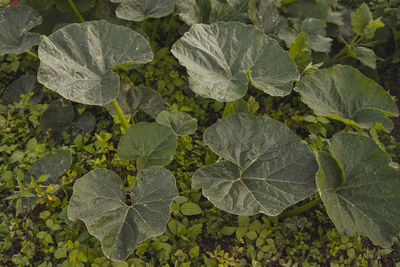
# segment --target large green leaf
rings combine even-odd
[[[170,128],[159,124],[155,122],[142,122],[130,126],[120,140],[118,147],[118,156],[124,160],[137,160],[138,169],[143,169],[152,166],[163,166],[169,163],[172,159],[177,146],[176,136]]]
[[[73,194],[69,203],[68,212],[69,219],[74,220],[80,219],[85,222],[89,232],[101,241],[103,254],[114,261],[123,261],[132,253],[137,244],[149,238],[163,233],[170,216],[170,205],[172,201],[178,194],[175,179],[169,171],[160,167],[152,167],[141,171],[130,191],[130,197],[132,204],[127,204],[126,197],[126,192],[119,176],[110,170],[102,169],[93,170],[75,182]]]
[[[158,115],[156,119],[157,122],[162,125],[169,127],[176,135],[181,136],[190,135],[194,133],[197,129],[197,119],[192,117],[188,114],[184,112],[178,111],[163,111],[158,114]]]
[[[148,18],[159,18],[165,16],[169,14],[173,11],[174,7],[174,0],[111,0],[112,3],[120,3],[120,6],[116,9],[116,13],[117,17],[123,19],[133,21],[142,21]]]
[[[331,155],[320,151],[318,158],[320,166],[317,177],[317,187],[329,215],[339,232],[348,235],[354,235],[359,234],[364,235],[371,239],[373,243],[385,247],[389,247],[400,232],[400,169],[390,166],[391,158],[387,153],[379,149],[378,145],[371,138],[347,133],[340,133],[335,135],[329,143],[329,148]]]
[[[62,134],[62,132],[69,130],[71,126],[75,115],[72,103],[69,101],[65,101],[53,100],[45,111],[40,118],[40,123],[43,128],[47,131],[51,130],[54,135],[58,136]]]
[[[244,113],[236,113],[216,123],[206,130],[204,134],[204,141],[217,154],[229,160],[206,166],[196,171],[192,179],[192,186],[196,189],[202,189],[203,195],[219,208],[228,212],[240,215],[253,215],[261,212],[265,214],[274,216],[280,213],[286,208],[302,200],[316,192],[315,183],[315,176],[317,169],[317,165],[313,152],[288,128],[282,123],[271,119],[267,119]]]
[[[212,98],[222,102],[234,101],[244,96],[248,88],[249,81],[256,87],[273,96],[283,96],[288,94],[292,91],[293,80],[300,78],[297,68],[292,58],[279,46],[277,42],[260,31],[255,26],[234,22],[217,22],[210,25],[196,24],[179,40],[173,45],[172,52],[187,69],[190,85],[193,91],[204,97]]]
[[[19,54],[29,50],[33,46],[39,44],[40,38],[40,34],[27,32],[41,23],[42,19],[40,15],[28,6],[18,5],[2,8],[0,10],[0,55],[9,54]]]
[[[299,92],[301,96],[301,100],[314,110],[314,113],[319,116],[324,116],[342,121],[348,124],[366,128],[373,127],[377,123],[382,124],[388,132],[394,127],[386,116],[398,116],[399,112],[397,107],[391,96],[378,84],[374,81],[366,77],[355,68],[348,66],[336,65],[334,68],[317,70],[303,77],[296,85],[295,90]]]
[[[140,34],[125,27],[114,25],[104,21],[94,21],[77,24],[71,24],[60,29],[48,37],[44,37],[39,47],[39,55],[41,62],[38,73],[38,81],[68,99],[79,103],[95,105],[104,105],[110,102],[118,96],[120,85],[120,79],[118,75],[110,70],[114,66],[125,63],[145,63],[152,60],[153,54],[147,40]]]

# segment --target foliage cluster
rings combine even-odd
[[[0,21],[5,32],[16,38],[6,40],[3,35],[1,75],[4,79],[1,113],[2,133],[2,190],[3,200],[1,256],[4,264],[30,265],[34,262],[46,266],[57,264],[72,266],[88,263],[117,266],[174,264],[178,266],[203,265],[275,265],[290,266],[294,264],[384,264],[397,262],[395,245],[400,223],[395,210],[398,199],[399,167],[391,158],[399,158],[396,140],[388,134],[395,126],[389,118],[399,115],[394,99],[374,80],[397,52],[397,47],[381,64],[372,47],[385,46],[391,38],[397,40],[396,25],[390,25],[390,18],[376,18],[364,3],[350,11],[336,1],[180,1],[157,4],[153,1],[124,2],[114,5],[106,1],[52,1],[46,2],[27,0],[18,5],[0,9]],[[337,231],[321,208],[309,213],[310,218],[294,216],[322,202]],[[343,236],[337,232],[353,236],[361,233],[383,248],[374,247],[367,238]],[[22,14],[26,22],[17,25],[10,22]],[[379,44],[380,30],[390,36]],[[300,201],[303,205],[290,210],[284,210]],[[228,242],[216,243],[224,236],[229,237]],[[183,23],[171,14],[173,8]],[[38,54],[30,48],[38,44]],[[144,4],[155,5],[148,10]],[[109,21],[94,21],[100,17]],[[36,71],[40,86],[35,80]]]

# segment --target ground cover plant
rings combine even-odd
[[[0,11],[0,50],[4,80],[1,106],[2,144],[2,228],[1,256],[4,264],[51,266],[57,264],[72,266],[89,264],[122,266],[166,264],[180,266],[280,265],[367,264],[393,265],[400,261],[397,238],[400,232],[398,142],[390,133],[398,128],[394,119],[400,114],[395,99],[380,83],[382,69],[396,63],[398,30],[390,21],[398,12],[398,4],[390,2],[343,4],[333,1],[302,0],[292,1],[223,0],[195,1],[28,1],[3,2]],[[376,56],[375,50],[393,43],[392,54]],[[290,237],[300,241],[297,247],[290,247]],[[390,15],[383,18],[376,16],[382,9]],[[227,242],[221,241],[223,235],[231,238]],[[312,215],[312,220],[301,214]]]

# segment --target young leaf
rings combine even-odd
[[[374,127],[376,123],[382,123],[388,132],[394,127],[389,125],[386,116],[398,116],[399,112],[397,107],[391,96],[378,84],[374,81],[366,77],[355,68],[348,66],[336,65],[334,68],[317,70],[303,77],[296,85],[295,90],[299,92],[301,96],[301,100],[305,103],[312,109],[316,115],[336,119],[348,124],[364,128]]]
[[[40,15],[28,6],[18,5],[10,6],[0,9],[0,55],[9,54],[19,54],[29,50],[33,46],[39,44],[40,38],[40,34],[27,32],[42,23],[42,19]]]
[[[176,136],[171,129],[155,122],[149,123],[149,121],[135,124],[128,128],[126,132],[120,140],[117,153],[120,158],[124,160],[137,160],[138,169],[144,169],[150,166],[163,166],[169,163],[172,159],[177,146]]]
[[[156,119],[157,122],[162,125],[169,127],[177,136],[182,136],[194,134],[197,129],[197,119],[192,117],[188,114],[184,112],[176,111],[163,111],[158,114],[158,115]]]
[[[301,31],[302,31],[308,34],[309,38],[310,49],[311,49],[317,52],[323,52],[328,53],[330,52],[332,39],[325,36],[327,35],[326,30],[326,23],[322,20],[317,19],[313,18],[306,18],[306,19],[302,21],[301,27]]]
[[[304,70],[307,65],[311,62],[312,62],[311,52],[309,49],[309,38],[308,34],[304,32],[300,32],[297,36],[295,41],[290,47],[289,51],[289,55],[294,59],[300,70]]]
[[[373,50],[370,49],[365,47],[359,46],[357,46],[352,49],[355,54],[357,59],[363,64],[373,69],[376,69],[376,56]]]
[[[364,29],[368,26],[369,22],[369,21],[373,20],[373,18],[369,8],[367,4],[363,3],[357,8],[356,12],[351,13],[351,22],[353,26],[353,32],[359,35],[363,35],[363,33]]]
[[[142,21],[148,18],[159,18],[165,16],[169,14],[173,11],[174,7],[174,0],[111,0],[112,3],[119,3],[120,5],[116,10],[117,17],[123,19],[133,21]]]
[[[83,220],[90,234],[101,240],[103,254],[113,261],[123,261],[131,254],[138,244],[149,238],[163,233],[170,216],[170,206],[173,199],[178,196],[175,179],[169,171],[160,167],[152,167],[141,171],[130,191],[131,205],[126,203],[126,193],[120,178],[116,173],[105,169],[96,169],[81,177],[74,185],[73,192],[68,209],[68,216],[70,220]]]
[[[379,149],[378,145],[371,138],[347,133],[340,133],[333,136],[329,143],[329,149],[332,155],[342,167],[344,175],[343,183],[338,187],[332,187],[330,180],[334,179],[343,180],[335,170],[339,166],[332,160],[328,162],[326,157],[318,157],[321,165],[317,177],[318,190],[326,208],[328,214],[340,233],[351,236],[358,234],[364,235],[371,239],[374,244],[384,247],[389,247],[400,232],[400,214],[398,208],[400,204],[400,169],[389,166],[391,159],[387,153]]]
[[[210,25],[196,24],[179,40],[173,45],[172,52],[187,69],[189,76],[189,82],[192,90],[202,96],[225,102],[237,100],[244,96],[248,88],[249,81],[256,87],[273,96],[283,96],[288,94],[292,91],[293,80],[300,78],[295,63],[288,53],[279,47],[278,43],[258,30],[255,26],[234,22],[217,22]]]
[[[39,55],[41,62],[38,73],[38,81],[68,99],[79,103],[102,106],[110,102],[118,96],[120,85],[120,80],[118,75],[110,70],[114,66],[125,63],[146,63],[152,60],[153,54],[147,40],[140,34],[125,27],[114,25],[104,21],[93,21],[76,24],[71,24],[60,29],[48,37],[44,37],[39,47]]]
[[[286,208],[304,199],[315,192],[315,176],[317,169],[317,165],[313,152],[288,128],[282,123],[271,119],[267,119],[244,113],[236,113],[216,123],[206,130],[204,134],[204,141],[214,152],[228,160],[206,166],[196,171],[192,179],[192,188],[202,190],[203,195],[219,208],[234,214],[250,216],[260,212],[272,216],[278,215]]]
[[[43,89],[35,88],[36,84],[36,77],[32,75],[26,75],[20,77],[16,80],[11,83],[5,90],[1,100],[4,105],[16,103],[20,101],[22,95],[27,94],[34,90],[34,94],[29,101],[32,103],[38,103],[43,95]]]

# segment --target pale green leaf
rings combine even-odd
[[[170,128],[159,124],[155,122],[141,122],[130,126],[120,140],[117,153],[120,158],[124,160],[137,160],[138,169],[144,169],[150,166],[163,166],[169,163],[172,159],[177,146],[176,136]]]
[[[314,110],[314,113],[319,116],[324,116],[342,121],[348,124],[366,128],[372,127],[377,123],[388,125],[386,116],[398,116],[399,112],[397,106],[392,98],[381,86],[371,79],[367,78],[355,68],[348,66],[337,65],[329,69],[320,69],[304,76],[296,85],[295,90],[299,92],[301,96],[301,100]],[[371,111],[364,111],[374,109],[373,115]],[[377,112],[383,113],[377,116]],[[389,131],[392,129],[388,128],[385,130]],[[371,117],[365,115],[368,113]]]
[[[197,129],[197,119],[192,117],[188,114],[184,112],[178,111],[161,111],[156,118],[156,121],[160,124],[168,127],[178,136],[182,136],[194,134]]]
[[[30,7],[21,5],[15,5],[2,8],[0,10],[0,55],[9,54],[19,54],[29,50],[33,46],[39,44],[40,38],[40,34],[27,32],[31,29],[41,24],[42,20],[41,16]]]
[[[114,261],[123,261],[130,255],[138,244],[149,238],[163,233],[170,216],[170,206],[172,201],[178,194],[174,177],[168,170],[160,167],[152,167],[140,172],[131,189],[130,196],[132,204],[126,202],[126,192],[119,176],[114,172],[104,169],[96,169],[85,175],[75,182],[73,194],[69,203],[68,216],[70,220],[83,220],[90,234],[101,240],[103,254]]]
[[[317,169],[317,164],[313,153],[293,132],[282,123],[271,119],[267,119],[244,113],[236,113],[216,123],[206,130],[204,134],[204,141],[214,152],[228,160],[222,161],[202,168],[196,171],[192,179],[192,188],[202,190],[203,195],[219,208],[230,213],[249,216],[260,212],[272,216],[278,215],[286,208],[304,199],[315,192],[315,176]]]
[[[173,11],[174,7],[174,0],[111,0],[112,3],[118,3],[120,4],[116,10],[117,17],[123,19],[131,21],[142,21],[148,18],[158,18],[163,17],[169,14]]]
[[[299,78],[296,65],[292,58],[280,47],[276,41],[262,33],[255,26],[234,22],[217,22],[210,25],[196,24],[179,40],[173,45],[172,53],[188,71],[190,88],[197,94],[223,102],[234,101],[244,96],[248,88],[249,81],[256,87],[273,96],[284,96],[291,92],[294,80]]]
[[[118,75],[110,70],[112,67],[125,63],[146,63],[152,60],[153,56],[151,49],[146,39],[140,34],[125,27],[114,25],[104,21],[92,21],[78,24],[71,24],[60,29],[48,37],[44,37],[39,47],[39,55],[41,62],[38,73],[38,81],[50,89],[55,91],[70,100],[84,104],[97,105],[104,105],[110,102],[118,96],[120,85],[120,79]]]
[[[335,170],[339,168],[335,161],[319,157],[319,162],[323,164],[317,176],[317,182],[318,190],[326,208],[328,214],[340,233],[351,236],[359,234],[367,236],[374,244],[389,248],[400,232],[400,212],[398,208],[400,204],[400,169],[391,167],[391,158],[387,153],[379,149],[378,145],[371,138],[347,133],[340,133],[335,135],[329,143],[329,149],[332,155],[342,167],[344,175],[344,182],[338,187],[332,187],[330,180],[334,179],[343,180]],[[327,173],[332,177],[327,179]]]

